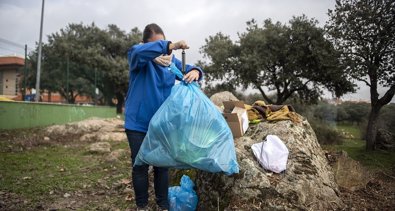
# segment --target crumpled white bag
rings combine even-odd
[[[280,173],[286,169],[287,162],[289,153],[288,149],[278,136],[274,135],[267,135],[265,142],[256,143],[251,146],[254,154],[263,168],[272,171],[276,173]]]

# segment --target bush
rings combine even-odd
[[[356,123],[359,125],[368,119],[368,117],[370,110],[370,105],[367,103],[361,103],[345,102],[347,103],[343,103],[337,106],[338,108],[344,110],[345,113],[348,114],[348,118],[342,118],[342,121],[346,120],[352,123]]]
[[[336,121],[337,117],[337,110],[336,106],[331,104],[325,103],[319,103],[318,105],[314,106],[313,111],[313,113],[314,117],[320,120],[325,122],[329,122],[333,123]]]
[[[314,119],[309,119],[310,124],[312,127],[316,135],[318,142],[322,145],[330,145],[341,144],[343,141],[343,139],[338,131],[328,124],[324,122]]]
[[[377,125],[378,129],[383,129],[395,134],[395,104],[391,103],[393,104],[385,105],[381,110],[378,119]],[[366,116],[363,118],[358,122],[358,126],[361,132],[361,137],[364,141],[366,139],[366,135],[368,122],[368,118],[370,111],[371,110],[367,111]]]
[[[393,134],[395,134],[395,103],[393,103],[383,107],[380,113],[378,125],[378,128],[381,128],[386,130],[392,133]]]

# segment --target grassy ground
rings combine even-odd
[[[350,157],[358,161],[363,165],[368,168],[372,170],[383,170],[388,169],[395,166],[395,152],[390,152],[381,150],[377,150],[372,152],[365,151],[366,143],[361,137],[361,133],[358,127],[354,125],[347,123],[337,124],[337,129],[340,131],[344,131],[349,134],[353,135],[353,138],[345,138],[342,144],[338,145],[330,146],[325,146],[324,148],[328,149],[343,150],[347,152]]]
[[[116,162],[106,161],[106,155],[100,154],[91,154],[87,152],[88,143],[83,143],[72,140],[62,140],[40,141],[44,138],[39,135],[31,138],[36,144],[32,146],[20,141],[27,136],[1,131],[0,148],[0,198],[3,204],[0,203],[0,210],[44,210],[51,209],[60,210],[64,209],[89,210],[122,210],[134,208],[130,196],[125,190],[129,186],[128,181],[130,177],[130,155],[126,154]],[[111,142],[112,149],[122,149],[129,150],[126,142]]]
[[[45,134],[39,129],[7,131],[0,131],[0,210],[131,210],[135,209],[130,180],[130,156],[127,142],[110,142],[112,150],[123,149],[128,152],[115,162],[107,160],[108,154],[88,154],[87,147],[92,143],[79,141],[78,137],[50,137],[50,140],[44,138]],[[353,138],[345,139],[342,145],[324,146],[328,149],[339,150],[345,150],[353,159],[357,160],[370,169],[378,170],[389,169],[395,166],[395,153],[381,151],[365,152],[365,143],[361,139],[359,131],[356,127],[349,124],[341,124],[337,128],[352,134]],[[179,179],[184,173],[194,177],[194,172],[185,171],[171,176],[176,179],[170,185],[178,185]],[[389,182],[383,183],[382,188],[392,184],[392,178],[388,177]],[[152,208],[156,205],[152,196],[149,203]],[[154,196],[152,187],[150,187],[150,195]],[[356,198],[362,198],[358,194]],[[365,197],[369,198],[369,194]]]

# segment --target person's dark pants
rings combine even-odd
[[[146,134],[138,131],[126,130],[128,140],[131,151],[132,167],[132,181],[134,189],[135,195],[136,205],[139,207],[144,207],[148,205],[148,189],[149,185],[148,174],[149,165],[133,166],[137,155]],[[159,207],[163,209],[169,209],[168,198],[168,168],[154,167],[154,186],[156,198],[156,201]]]

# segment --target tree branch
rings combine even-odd
[[[269,98],[261,87],[261,86],[258,85],[258,83],[254,83],[254,84],[260,92],[264,99],[268,104],[273,104],[273,101]]]
[[[368,86],[370,87],[371,85],[367,80],[363,79],[358,79],[358,80],[363,82]]]
[[[395,85],[392,85],[388,91],[384,94],[384,96],[379,99],[378,102],[379,105],[383,106],[389,103],[392,99],[395,94]]]

